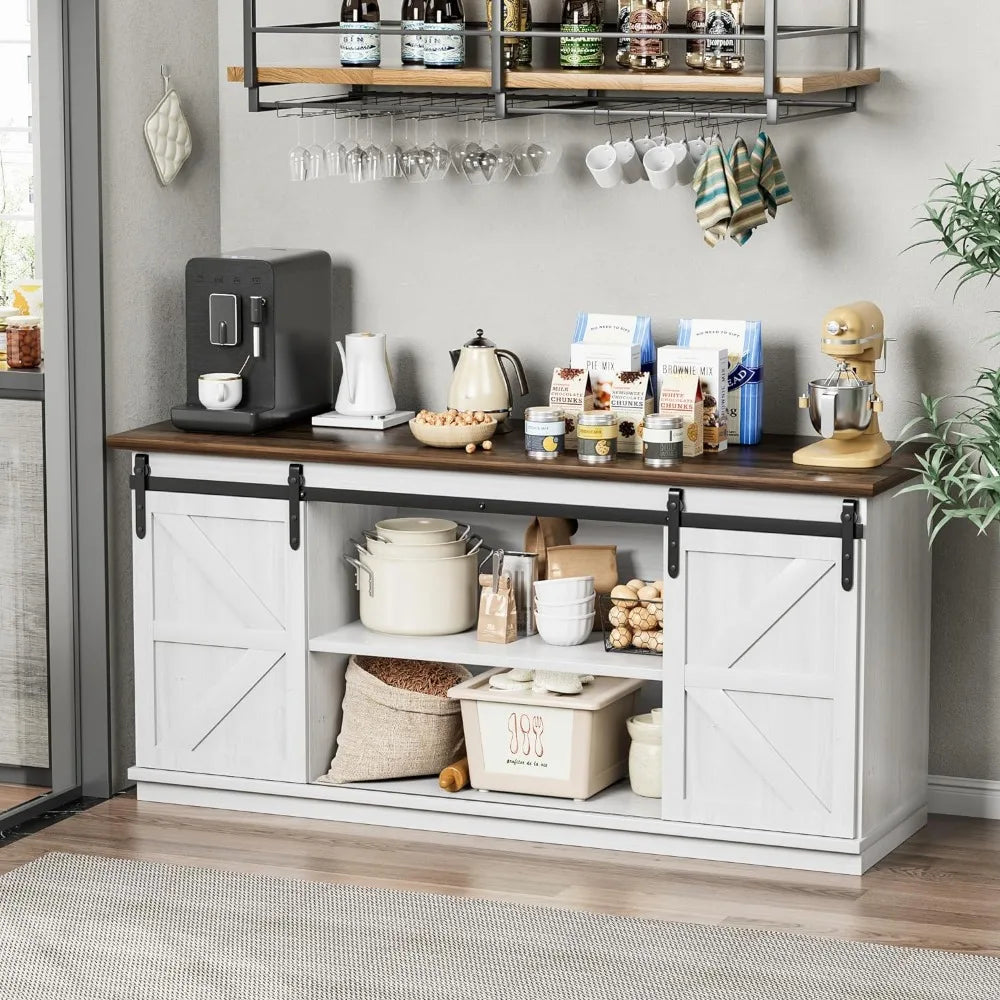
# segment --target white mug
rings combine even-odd
[[[652,187],[658,190],[667,190],[677,184],[677,165],[675,155],[670,147],[655,147],[647,152],[644,158],[643,164]]]
[[[686,144],[682,142],[670,143],[666,148],[674,154],[677,174],[677,183],[686,187],[692,183],[696,166]]]
[[[645,179],[645,173],[642,166],[642,162],[632,139],[615,142],[613,147],[621,167],[623,180],[627,185]]]
[[[648,135],[644,137],[634,140],[634,145],[640,159],[644,158],[645,154],[651,149],[660,144]]]
[[[693,163],[696,169],[704,157],[708,150],[709,144],[702,138],[696,138],[688,141],[687,144]]]
[[[597,184],[603,188],[612,188],[621,183],[623,176],[622,167],[614,147],[609,142],[590,149],[586,156],[586,164]]]
[[[200,375],[198,385],[200,403],[208,410],[230,410],[240,405],[243,393],[243,380],[237,373],[209,373]]]

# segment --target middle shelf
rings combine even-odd
[[[522,637],[507,645],[479,642],[475,631],[443,636],[402,636],[373,632],[357,621],[310,639],[309,651],[347,655],[355,654],[458,663],[468,666],[538,669],[657,681],[663,679],[662,658],[632,653],[610,653],[605,650],[602,634],[596,631],[586,643],[578,646],[564,647],[547,644],[538,636]]]

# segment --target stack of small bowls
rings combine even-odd
[[[559,646],[571,646],[583,644],[591,635],[595,618],[595,589],[593,576],[585,576],[541,581],[534,582],[534,601],[535,619],[538,633],[546,643]]]

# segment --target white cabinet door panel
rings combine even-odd
[[[144,767],[289,781],[306,781],[306,652],[303,547],[293,552],[288,541],[288,504],[274,500],[147,493],[147,537],[135,540],[137,763]]]
[[[673,820],[844,837],[855,834],[856,749],[859,580],[850,593],[841,588],[839,539],[684,528],[680,532],[680,576],[666,582],[664,817]]]

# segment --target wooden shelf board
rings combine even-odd
[[[594,72],[552,69],[524,69],[504,73],[508,90],[578,91],[591,89],[604,91],[734,95],[762,95],[764,90],[763,76],[752,73],[732,76],[678,71],[659,73],[639,73],[608,67]],[[265,66],[258,69],[259,82],[263,84],[285,83],[469,88],[484,89],[490,86],[490,69],[481,67],[468,67],[461,69],[428,69],[421,67],[346,68],[337,66],[321,67],[285,67]],[[778,93],[782,95],[805,95],[879,83],[880,69],[871,69],[782,73],[778,81]],[[227,73],[228,82],[244,82],[243,66],[229,66]]]
[[[596,632],[588,642],[576,647],[549,646],[538,636],[520,638],[513,643],[505,645],[478,642],[475,630],[448,636],[421,637],[388,635],[371,631],[358,621],[310,640],[310,651],[343,654],[357,654],[448,662],[480,667],[538,668],[557,671],[658,681],[663,679],[662,661],[656,657],[629,653],[610,653],[605,650],[602,633]]]

